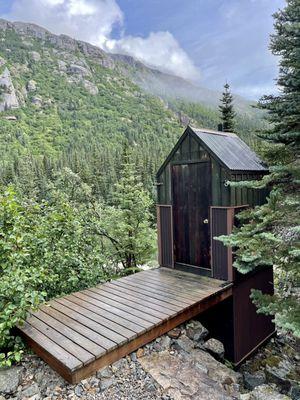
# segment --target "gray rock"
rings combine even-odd
[[[257,386],[250,394],[250,400],[289,400],[292,399],[288,396],[281,394],[272,387],[268,385],[264,384],[266,385]]]
[[[110,378],[114,375],[113,374],[109,367],[106,367],[98,371],[96,375],[98,379],[106,378]]]
[[[0,67],[4,65],[6,62],[6,60],[4,58],[0,57]]]
[[[3,111],[8,109],[19,108],[19,103],[14,86],[12,82],[10,73],[8,69],[9,68],[5,68],[3,72],[0,76],[0,111]]]
[[[32,104],[33,104],[38,107],[42,106],[43,102],[42,98],[39,96],[34,96],[31,100]]]
[[[163,351],[169,349],[171,344],[171,340],[169,336],[162,336],[156,340],[156,342],[153,347],[156,351]]]
[[[77,395],[75,396],[81,397],[83,394],[84,390],[81,384],[77,385],[76,384],[74,391],[74,393]]]
[[[22,391],[22,398],[26,397],[27,398],[31,398],[33,396],[38,395],[40,394],[40,390],[38,385],[37,383],[33,383],[33,384],[29,386]]]
[[[32,92],[36,91],[36,82],[33,80],[29,80],[27,83],[26,87],[28,92]]]
[[[191,320],[186,326],[186,335],[191,339],[195,341],[201,341],[205,339],[209,333],[207,329],[198,321],[194,320]]]
[[[0,372],[0,394],[11,394],[16,391],[18,386],[20,382],[20,377],[22,369],[21,367],[14,367],[6,369],[1,369]]]
[[[266,383],[266,376],[264,372],[262,371],[257,371],[254,373],[253,374],[249,372],[245,371],[243,375],[244,383],[245,387],[250,390],[252,390],[256,387],[262,385]]]
[[[225,351],[224,346],[221,342],[213,338],[212,338],[205,342],[203,347],[213,355],[217,357],[222,359],[224,356]]]
[[[90,71],[86,68],[82,66],[75,64],[71,64],[68,69],[68,73],[78,75],[82,77],[89,76],[91,75]]]
[[[31,51],[30,53],[29,51],[29,54],[34,61],[37,62],[41,60],[41,56],[40,53],[39,53],[35,51]]]
[[[266,374],[267,378],[270,383],[273,383],[280,387],[284,392],[288,392],[291,388],[292,383],[288,377],[293,368],[293,366],[289,361],[282,359],[278,362],[278,364],[273,366],[267,365],[266,366]]]
[[[98,87],[93,83],[87,80],[84,80],[83,83],[83,85],[88,92],[93,95],[97,95],[99,92]]]
[[[115,382],[113,378],[105,378],[107,379],[102,379],[100,385],[101,391],[103,391],[107,389],[113,385],[114,383]]]
[[[182,351],[188,353],[190,353],[194,347],[194,345],[193,341],[186,336],[184,335],[183,334],[180,338],[175,341],[173,345],[174,349],[180,352]]]
[[[291,385],[291,387],[288,394],[293,400],[299,400],[300,398],[300,383],[298,382],[293,382]]]
[[[67,66],[66,62],[62,60],[58,60],[57,63],[58,63],[58,67],[59,71],[63,71],[63,72],[67,71]]]

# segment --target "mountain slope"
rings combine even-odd
[[[215,127],[218,121],[217,111],[196,106],[196,110],[187,103],[171,99],[166,102],[147,93],[134,83],[149,75],[161,76],[159,72],[152,70],[131,58],[107,54],[100,49],[87,43],[75,40],[63,35],[57,36],[38,26],[19,22],[14,24],[0,19],[0,94],[0,108],[4,110],[0,115],[0,150],[1,158],[0,183],[14,182],[25,191],[35,191],[37,184],[43,197],[47,194],[47,181],[51,180],[62,167],[69,167],[91,185],[96,193],[107,199],[113,183],[118,175],[123,143],[128,142],[133,150],[133,155],[145,183],[149,190],[153,190],[154,173],[163,159],[182,132],[178,111],[182,119],[192,109],[194,120],[201,122],[204,115],[205,126]],[[168,76],[169,81],[180,78]],[[251,128],[252,120],[247,120]]]

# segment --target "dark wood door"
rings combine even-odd
[[[200,163],[180,164],[172,166],[173,213],[174,231],[174,242],[175,262],[200,268],[210,268],[210,246],[209,225],[208,220],[211,195],[211,183],[210,162],[202,162]]]

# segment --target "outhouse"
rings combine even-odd
[[[267,191],[255,189],[229,186],[228,181],[256,180],[268,173],[268,169],[254,152],[234,133],[215,131],[188,126],[181,137],[168,156],[157,173],[157,182],[158,200],[157,209],[159,266],[166,267],[206,276],[233,283],[233,295],[228,309],[232,311],[228,313],[230,335],[226,334],[227,348],[227,356],[237,364],[274,333],[274,327],[269,317],[258,315],[249,297],[252,288],[259,289],[266,293],[273,293],[273,269],[260,270],[246,275],[239,274],[233,267],[233,257],[232,250],[213,238],[222,235],[230,234],[236,221],[235,215],[244,208],[263,204],[266,200]]]

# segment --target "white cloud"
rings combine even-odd
[[[124,18],[122,11],[115,0],[13,0],[11,9],[8,15],[1,16],[11,20],[17,20],[36,23],[44,27],[57,34],[63,33],[78,39],[84,40],[97,45],[109,51],[131,55],[148,65],[170,73],[176,74],[185,78],[194,80],[198,78],[198,71],[192,61],[179,44],[170,32],[152,32],[145,38],[122,35],[119,39],[112,39],[112,32],[115,26],[122,27]]]
[[[187,79],[197,79],[199,76],[199,72],[191,60],[170,32],[167,31],[161,32],[151,32],[148,37],[144,38],[140,37],[126,36],[118,40],[108,40],[105,42],[105,46],[110,52],[132,55],[139,60],[150,66],[155,67],[163,71],[181,76]]]

